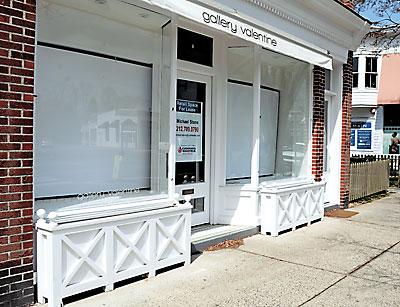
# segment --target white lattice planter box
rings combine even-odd
[[[191,208],[190,203],[182,205],[148,211],[60,224],[42,218],[37,223],[37,259],[38,281],[38,299],[42,304],[47,297],[49,307],[60,307],[63,298],[102,286],[107,290],[112,290],[115,282],[148,273],[150,277],[155,275],[156,270],[178,263],[190,264]]]
[[[324,194],[325,182],[300,183],[277,186],[264,187],[260,190],[261,204],[261,234],[269,233],[273,236],[277,236],[279,232],[290,229],[294,230],[298,225],[309,224],[313,221],[318,219],[322,219],[324,214]]]

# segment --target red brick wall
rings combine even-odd
[[[33,302],[33,269],[32,265],[33,233],[32,217],[33,199],[32,173],[33,155],[33,100],[35,33],[35,0],[0,0],[0,306],[24,306]]]
[[[325,88],[325,69],[314,65],[313,76],[313,115],[312,138],[312,173],[316,181],[321,181],[323,173],[324,159],[324,110]]]
[[[347,63],[343,65],[343,75],[342,108],[342,124],[341,147],[341,167],[340,190],[340,206],[343,208],[347,208],[349,203],[350,179],[350,144],[351,122],[352,93],[352,83],[353,79],[352,70],[353,52],[349,51],[348,55],[348,59]]]
[[[341,0],[342,3],[346,6],[352,9],[354,9],[354,0]]]

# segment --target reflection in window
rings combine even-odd
[[[268,134],[269,142],[273,147],[274,141],[276,137],[276,157],[272,157],[265,152],[260,149],[260,166],[262,161],[268,160],[270,164],[275,163],[275,171],[274,176],[266,177],[265,180],[289,177],[308,176],[309,138],[310,126],[309,122],[310,94],[310,65],[301,61],[267,50],[262,50],[261,61],[261,84],[266,87],[279,91],[279,96],[275,93],[275,99],[273,96],[269,98],[270,103],[269,108],[271,114],[278,107],[276,102],[279,98],[278,121],[277,128],[274,130],[275,134]],[[269,129],[273,129],[272,123],[269,123]],[[260,131],[261,136],[266,132]],[[260,128],[265,129],[262,123]]]

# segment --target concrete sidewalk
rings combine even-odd
[[[321,222],[280,236],[276,238],[258,235],[246,239],[244,245],[236,250],[228,249],[212,252],[206,252],[194,261],[191,265],[161,274],[153,278],[147,279],[67,305],[68,307],[77,306],[114,306],[279,306],[400,306],[400,190],[386,198],[351,209],[360,213],[348,219],[326,218]]]

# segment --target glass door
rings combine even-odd
[[[176,192],[179,194],[182,201],[186,195],[191,195],[192,199],[191,202],[193,206],[192,213],[192,226],[196,225],[209,223],[210,178],[210,129],[211,119],[210,115],[211,107],[211,77],[198,74],[183,72],[179,72],[177,83],[176,118],[176,159],[175,176]]]

